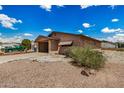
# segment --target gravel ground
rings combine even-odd
[[[122,51],[115,51],[105,50],[103,51],[102,51],[107,59],[107,62],[112,63],[124,63],[124,52]]]
[[[12,55],[8,55],[0,56],[0,64],[3,63],[7,63],[5,62],[11,61],[23,59],[31,58],[35,56],[36,55],[38,55],[38,53],[29,53],[25,54],[20,54]]]
[[[66,62],[33,62],[30,60],[19,60],[21,61],[16,61],[0,64],[0,87],[11,87],[26,88],[26,87],[33,88],[38,87],[36,88],[41,88],[46,87],[44,88],[59,87],[64,87],[68,88],[77,87],[83,87],[81,88],[88,87],[124,87],[124,64],[111,63],[107,63],[105,67],[106,68],[103,68],[94,75],[92,75],[89,77],[84,76],[80,74],[82,68],[76,67],[71,64],[72,63]]]
[[[65,56],[61,55],[57,55],[45,53],[26,53],[28,54],[24,54],[10,55],[0,56],[0,64],[3,63],[4,63],[17,60],[26,59],[31,60],[35,60],[41,62],[49,62],[47,61],[51,62],[55,62],[62,61],[62,62],[66,61],[70,61],[72,59],[67,58],[69,59],[65,58]]]
[[[105,67],[100,70],[94,75],[90,75],[90,77],[88,77],[81,75],[81,72],[83,68],[81,68],[74,66],[70,63],[69,64],[70,59],[63,57],[65,56],[59,55],[53,55],[49,54],[35,53],[19,55],[1,56],[0,59],[0,69],[0,87],[12,87],[23,88],[27,87],[32,88],[32,87],[41,88],[43,87],[48,88],[55,87],[53,88],[60,87],[64,88],[63,87],[69,88],[76,87],[78,88],[83,87],[81,88],[88,87],[107,87],[105,88],[111,87],[115,87],[119,88],[123,87],[124,89],[124,52],[108,51],[103,51],[105,56],[107,57],[107,61]],[[3,59],[3,63],[2,61]]]

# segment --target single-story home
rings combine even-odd
[[[80,46],[82,47],[86,45],[89,45],[95,48],[100,48],[101,46],[101,41],[98,40],[81,34],[75,34],[60,32],[53,32],[47,36],[45,36],[39,35],[36,39],[35,41],[37,45],[37,48],[38,52],[47,52],[51,53],[52,52],[63,53],[66,51],[64,50],[71,46]]]
[[[11,42],[13,43],[9,42],[11,43],[6,42],[2,43],[1,41],[0,46],[0,50],[1,48],[10,47],[19,46],[20,44],[21,43],[17,43]]]
[[[107,41],[101,41],[101,48],[118,48],[118,47],[115,43]]]

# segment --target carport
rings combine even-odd
[[[40,36],[34,41],[37,43],[38,52],[44,52],[49,53],[54,52],[58,52],[58,49],[59,39],[54,38],[50,37]]]
[[[45,42],[39,42],[38,45],[38,52],[48,52],[48,42],[47,41]]]

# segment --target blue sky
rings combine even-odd
[[[124,11],[124,6],[92,6],[94,5],[87,6],[73,5],[75,6],[59,5],[54,6],[48,5],[44,5],[38,6],[40,5],[24,6],[25,5],[17,6],[12,5],[10,6],[0,6],[0,41],[3,42],[13,41],[18,42],[22,40],[23,38],[27,38],[33,40],[39,35],[47,35],[53,31],[68,32],[68,33],[81,34],[87,35],[94,38],[100,39],[104,39],[106,40],[115,42],[116,41],[124,41],[124,14],[123,9]]]

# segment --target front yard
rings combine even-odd
[[[108,61],[106,63],[105,67],[101,69],[93,75],[91,75],[88,77],[81,75],[81,72],[82,68],[71,65],[71,64],[67,58],[63,58],[59,56],[56,57],[59,59],[58,62],[54,61],[54,58],[52,62],[50,59],[45,59],[47,58],[51,58],[51,59],[56,56],[50,55],[42,54],[42,56],[45,55],[43,60],[40,59],[39,55],[41,56],[41,54],[36,55],[34,53],[36,59],[36,56],[40,61],[39,63],[38,60],[37,60],[33,58],[33,60],[29,59],[29,58],[18,60],[13,61],[0,64],[0,87],[24,87],[22,88],[29,87],[71,87],[113,87],[124,87],[124,57],[120,57],[119,55],[123,56],[124,54],[124,52],[119,52],[113,53],[113,51],[105,51],[105,55],[108,57]],[[115,57],[117,60],[119,56],[119,60],[114,61]],[[63,61],[59,61],[63,59],[65,60]],[[40,62],[43,61],[45,60],[45,62]],[[116,58],[115,56],[116,53]]]

